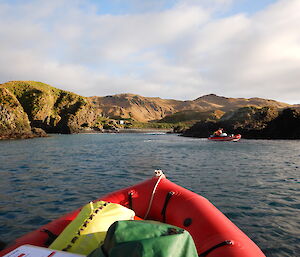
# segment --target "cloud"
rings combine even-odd
[[[128,8],[123,8],[121,13],[115,13],[116,9],[103,13],[102,7],[90,2],[81,0],[71,1],[67,0],[35,1],[0,1],[0,77],[2,82],[10,80],[36,80],[45,82],[57,87],[85,95],[102,95],[126,92],[136,93],[147,96],[158,96],[166,98],[192,99],[207,93],[216,93],[222,95],[236,97],[260,97],[276,99],[293,103],[299,102],[300,89],[299,85],[300,51],[300,37],[298,31],[300,24],[300,2],[296,0],[279,1],[260,11],[250,15],[245,12],[220,17],[216,15],[223,8],[231,8],[236,2],[232,0],[209,0],[153,1],[151,6],[142,5],[145,1],[131,0]],[[117,8],[116,0],[112,4],[111,8]]]
[[[248,22],[245,22],[244,32],[241,31],[235,38],[238,39],[237,44],[230,48],[229,52],[233,54],[237,48],[239,52],[231,57],[227,56],[228,63],[233,71],[236,71],[229,76],[228,84],[232,82],[232,87],[237,88],[239,84],[242,88],[241,92],[245,92],[254,93],[259,96],[266,96],[293,102],[299,101],[300,90],[298,82],[300,78],[296,71],[300,69],[300,37],[298,31],[300,24],[300,18],[298,14],[300,7],[299,1],[281,1],[266,10],[248,18]],[[224,67],[220,68],[218,73],[225,71]]]

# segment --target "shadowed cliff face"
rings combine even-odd
[[[267,127],[262,131],[262,133],[261,137],[267,138],[282,139],[300,139],[300,112],[299,108],[298,110],[288,108],[288,109],[283,110],[281,114],[276,118],[269,122]]]
[[[23,109],[21,105],[17,99],[10,91],[5,88],[0,88],[0,139],[12,138],[21,137],[25,136],[26,134],[31,135],[31,129],[29,120],[27,115]]]
[[[37,82],[26,82],[19,81],[15,82],[10,82],[0,85],[1,93],[1,97],[5,98],[8,93],[10,97],[3,106],[3,108],[9,108],[6,106],[14,105],[18,107],[14,112],[15,114],[14,119],[4,119],[6,123],[11,127],[19,120],[23,120],[23,123],[28,127],[23,126],[20,130],[30,130],[31,127],[40,128],[49,133],[72,133],[80,131],[83,128],[82,125],[86,127],[92,126],[96,121],[98,113],[91,105],[87,99],[83,97],[67,91],[60,90],[45,84]],[[1,131],[7,131],[7,126],[1,125]],[[3,116],[5,111],[2,108],[1,115]],[[19,131],[16,127],[15,131]]]
[[[216,130],[221,127],[222,128],[229,133],[242,134],[242,138],[265,139],[300,139],[300,111],[295,109],[288,108],[278,112],[278,109],[270,107],[257,108],[253,107],[244,107],[232,112],[225,114],[220,121],[214,122],[199,122],[190,128],[183,132],[183,136],[200,137],[206,138]]]

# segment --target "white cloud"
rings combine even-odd
[[[83,0],[35,1],[13,3],[9,1],[0,1],[0,77],[2,82],[10,80],[37,80],[84,95],[102,95],[126,92],[136,93],[147,96],[158,96],[166,98],[193,99],[205,93],[214,93],[235,97],[260,97],[271,98],[294,103],[299,102],[300,90],[300,36],[299,32],[300,22],[300,2],[296,0],[286,1],[282,0],[255,14],[249,15],[243,13],[216,19],[215,12],[234,4],[234,0],[181,0],[167,8],[158,8],[158,2],[152,2],[156,7],[147,11],[140,1],[139,8],[144,12],[118,15],[99,14],[96,6]]]

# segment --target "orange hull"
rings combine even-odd
[[[195,242],[197,250],[200,256],[219,257],[235,257],[233,256],[254,257],[265,256],[255,243],[251,240],[223,214],[205,198],[199,195],[177,185],[164,178],[159,179],[155,177],[141,183],[109,194],[98,199],[120,204],[132,208],[138,217],[145,217],[148,210],[147,219],[155,220],[168,223],[188,230],[192,236]],[[0,252],[0,257],[23,244],[29,244],[39,246],[44,246],[49,236],[41,229],[46,229],[57,235],[74,219],[80,210],[77,210],[51,222],[35,231],[31,232],[16,240],[14,244]],[[153,197],[152,204],[149,210],[149,203]],[[155,185],[157,187],[155,192]]]

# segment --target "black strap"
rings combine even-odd
[[[163,217],[163,221],[165,224],[166,220],[166,214],[167,206],[171,198],[175,193],[176,192],[171,191],[167,193],[164,204],[163,208],[161,212],[161,214]]]
[[[101,247],[102,253],[103,253],[105,257],[109,257],[109,255],[104,247],[104,243]]]
[[[46,242],[43,244],[46,246],[50,246],[58,236],[59,235],[56,235],[50,231],[46,229],[42,229],[41,232],[45,232],[48,236],[48,238]]]
[[[133,210],[133,193],[134,192],[130,191],[128,193],[128,204],[130,209]]]
[[[210,252],[220,247],[228,245],[232,245],[233,243],[232,241],[228,240],[225,241],[216,245],[212,247],[206,251],[200,254],[199,253],[199,257],[203,257],[207,256]]]
[[[0,251],[6,248],[7,244],[8,243],[4,243],[6,242],[0,240]]]

